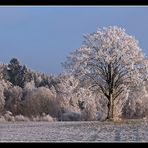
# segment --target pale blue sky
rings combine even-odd
[[[148,52],[148,7],[120,7],[122,6],[114,7],[106,7],[100,6],[96,7],[76,7],[72,6],[68,7],[61,6],[59,7],[55,7],[51,6],[47,7],[40,6],[36,7],[28,6],[20,7],[6,7],[2,6],[4,7],[0,7],[0,61],[3,63],[9,63],[10,59],[14,57],[18,58],[22,63],[27,65],[28,67],[37,71],[40,71],[52,74],[58,74],[62,71],[61,62],[64,62],[69,53],[73,51],[81,46],[83,41],[83,34],[94,32],[99,27],[106,27],[112,25],[116,25],[125,28],[127,33],[134,36],[139,40],[140,46],[147,54]]]

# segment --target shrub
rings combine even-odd
[[[22,109],[21,105],[23,94],[22,94],[23,92],[22,88],[18,86],[13,86],[15,87],[12,87],[6,90],[5,91],[4,93],[6,98],[5,101],[6,99],[5,104],[5,109],[10,111],[15,115],[20,114]]]
[[[10,83],[5,81],[6,80],[1,79],[3,80],[0,80],[0,113],[4,110],[5,104],[5,98],[4,94],[5,90],[10,89],[8,88],[12,85]]]
[[[28,92],[26,95],[24,103],[25,110],[24,108],[24,114],[28,116],[40,116],[43,114],[41,113],[49,114],[54,117],[58,116],[57,115],[57,109],[56,100],[49,89],[44,87],[40,87],[38,88]]]
[[[97,112],[96,105],[94,102],[89,102],[86,106],[84,110],[82,110],[82,120],[88,121],[97,120],[96,115]]]
[[[147,116],[148,116],[148,93],[145,87],[146,86],[139,88],[136,90],[136,89],[131,91],[129,95],[129,96],[128,100],[127,100],[125,105],[122,111],[122,117],[125,118],[143,118]]]
[[[15,118],[15,121],[29,121],[29,118],[25,117],[22,115],[17,115],[13,118]]]
[[[53,122],[54,121],[52,117],[48,114],[48,115],[43,114],[41,117],[41,121]]]
[[[3,117],[5,116],[1,116],[0,118],[0,122],[6,122],[5,118]]]
[[[11,115],[13,114],[9,111],[6,111],[5,115],[4,113],[4,118],[6,121],[10,121],[14,122],[15,120],[14,116]]]

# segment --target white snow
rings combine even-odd
[[[106,142],[112,142],[116,141],[119,142],[126,141],[126,142],[130,141],[130,142],[134,141],[138,142],[139,141],[148,141],[148,132],[147,134],[148,125],[144,122],[130,123],[132,124],[122,123],[123,124],[119,123],[116,124],[104,122],[81,122],[76,122],[25,122],[8,123],[10,122],[3,123],[0,123],[0,141],[3,142],[11,141],[14,142],[18,141],[27,142],[57,142],[61,141],[66,142],[85,142],[89,141],[94,142],[92,141],[99,142],[99,141]]]

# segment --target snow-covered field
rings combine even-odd
[[[53,123],[45,122],[18,122],[16,123],[0,123],[0,141],[2,142],[21,141],[26,142],[30,141],[41,142],[56,142],[60,141],[67,142],[74,142],[78,141],[83,142],[87,141],[104,142],[116,141],[120,142],[125,141],[147,141],[148,143],[148,124],[144,122],[130,123],[132,124],[126,123],[119,123],[97,122],[51,122]]]

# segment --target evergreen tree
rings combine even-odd
[[[28,81],[29,83],[32,79],[33,78],[31,72],[30,73],[25,65],[22,66],[18,60],[19,59],[13,58],[10,60],[10,64],[8,64],[8,68],[7,71],[8,75],[8,79],[13,85],[22,87],[23,88]]]

